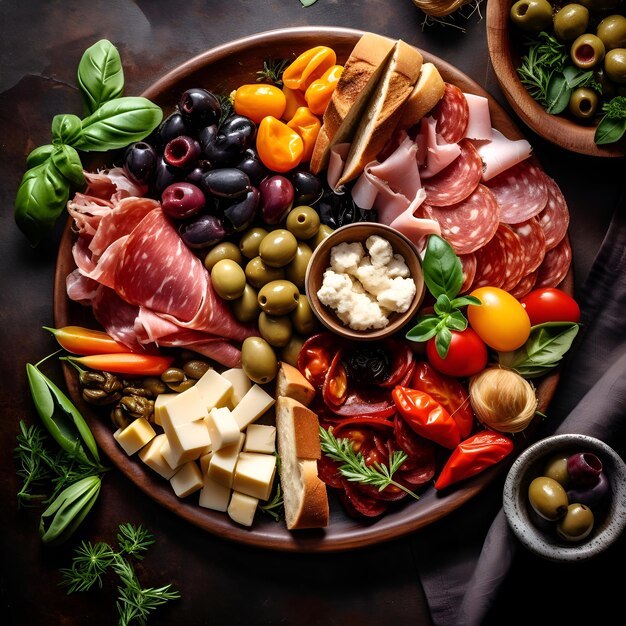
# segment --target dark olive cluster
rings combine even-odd
[[[363,385],[378,384],[386,380],[390,374],[391,364],[389,356],[386,350],[382,347],[378,345],[361,346],[351,350],[345,361],[348,377],[356,384]]]

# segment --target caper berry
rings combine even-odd
[[[184,363],[183,370],[188,378],[199,380],[211,367],[208,362],[197,359],[193,359]]]
[[[174,367],[170,367],[164,371],[161,375],[161,380],[165,383],[169,385],[171,383],[176,384],[181,382],[186,379],[185,372],[180,368]]]

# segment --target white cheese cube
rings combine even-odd
[[[231,489],[223,485],[212,480],[205,476],[202,489],[200,490],[199,501],[199,506],[213,510],[222,512],[226,512],[227,510],[231,495]]]
[[[119,429],[114,433],[114,437],[119,444],[124,450],[129,457],[138,451],[157,435],[149,422],[144,418],[137,418],[124,429]]]
[[[230,398],[230,408],[236,407],[237,405],[250,389],[252,385],[251,381],[245,373],[242,368],[233,368],[223,372],[221,376],[231,382],[232,386],[232,392]]]
[[[175,394],[175,397],[167,401],[163,406],[160,414],[161,424],[164,430],[169,436],[174,427],[202,419],[208,415],[208,411],[205,405],[199,390],[194,386],[179,394]]]
[[[241,432],[237,443],[230,446],[214,452],[209,462],[207,474],[208,478],[230,488],[232,486],[235,469],[240,451],[243,445],[245,435]]]
[[[201,456],[206,453],[211,444],[209,433],[204,420],[186,423],[172,429],[167,435],[170,448],[163,451],[164,456],[171,467],[177,467],[186,463],[197,459]]]
[[[172,487],[179,498],[183,498],[199,490],[203,487],[203,481],[199,466],[195,462],[191,461],[186,463],[174,474],[170,480]]]
[[[200,466],[203,476],[206,477],[208,473],[208,467],[211,459],[213,455],[213,451],[210,451],[202,455],[199,459]]]
[[[241,452],[239,456],[235,470],[233,482],[233,489],[238,492],[246,494],[262,500],[268,500],[270,496],[276,468],[276,457],[272,454],[249,453]]]
[[[216,407],[211,409],[208,416],[204,419],[209,433],[213,452],[217,451],[223,448],[238,442],[240,434],[240,429],[231,412],[227,407]]]
[[[145,446],[140,450],[138,456],[145,464],[168,481],[173,476],[176,470],[171,468],[163,456],[162,449],[168,437],[163,433],[157,435]]]
[[[258,503],[258,499],[251,496],[233,491],[227,510],[228,514],[232,520],[245,526],[251,526],[253,522],[254,517]]]
[[[259,385],[254,384],[232,411],[232,415],[237,423],[240,430],[244,430],[249,424],[255,421],[273,405],[275,401],[274,398],[265,391]]]
[[[232,393],[233,387],[232,383],[213,369],[209,369],[196,383],[194,386],[199,391],[205,406],[208,411],[215,407],[220,407],[226,405]]]
[[[252,452],[268,454],[273,454],[275,450],[276,431],[276,427],[271,425],[255,424],[250,424],[246,430],[246,436],[243,448],[244,452]]]
[[[162,393],[157,396],[155,400],[154,407],[154,423],[162,427],[162,421],[161,417],[163,412],[163,408],[167,402],[178,395],[174,393]]]

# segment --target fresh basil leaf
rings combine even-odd
[[[435,341],[435,345],[437,352],[441,358],[446,358],[450,345],[452,337],[451,331],[447,328],[443,327],[437,333]]]
[[[476,305],[480,306],[482,303],[480,299],[474,296],[463,296],[458,298],[454,298],[451,302],[451,306],[454,308],[460,308],[467,305]]]
[[[65,208],[69,198],[70,188],[69,182],[58,170],[50,157],[39,165],[26,171],[18,189],[15,202],[14,215],[16,223],[29,240],[32,246],[36,246],[42,238],[52,227]]]
[[[405,336],[409,341],[420,342],[426,341],[436,335],[440,321],[438,316],[430,315],[425,315],[419,319],[417,325],[407,332]]]
[[[317,0],[300,0],[301,3],[303,7],[308,7],[314,4]]]
[[[73,145],[76,149],[86,151],[105,151],[124,147],[133,142],[142,140],[154,130],[162,120],[163,114],[161,108],[143,97],[122,97],[104,103],[91,115],[82,121],[82,132],[78,140]]]
[[[597,145],[604,145],[616,142],[626,133],[626,118],[613,118],[605,114],[596,128],[594,136],[594,140]]]
[[[555,72],[551,77],[548,84],[546,112],[555,115],[561,113],[567,108],[571,95],[572,89],[568,87],[567,82],[562,73]]]
[[[70,183],[76,187],[82,187],[85,183],[82,164],[79,156],[75,149],[68,145],[61,145],[56,148],[51,157],[52,161],[58,170]]]
[[[563,322],[551,322],[533,326],[528,339],[522,347],[512,352],[498,352],[498,361],[502,366],[516,371],[525,378],[534,378],[542,375],[557,366],[571,346],[579,330],[579,325],[575,323]]]
[[[63,114],[54,116],[51,127],[53,140],[52,142],[54,145],[65,144],[72,144],[79,138],[82,131],[82,124],[80,119],[78,116],[70,114]]]
[[[78,68],[78,83],[84,105],[85,115],[93,114],[103,103],[122,96],[124,88],[124,75],[120,56],[116,47],[108,40],[102,39],[87,49],[82,56]]]
[[[34,149],[28,156],[26,162],[27,168],[30,169],[42,164],[49,158],[53,155],[52,154],[56,148],[51,144],[47,144]]]
[[[436,298],[443,294],[452,299],[457,295],[463,283],[463,276],[461,262],[449,243],[437,235],[429,235],[428,242],[422,266],[426,284],[431,294]]]
[[[447,314],[451,312],[451,302],[449,297],[445,294],[441,294],[437,299],[436,303],[434,304],[434,308],[435,312],[439,315],[443,315]]]
[[[445,326],[451,330],[462,331],[467,328],[468,322],[465,316],[459,311],[455,311],[446,317],[445,322]]]

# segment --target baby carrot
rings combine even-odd
[[[111,353],[128,352],[128,347],[116,341],[106,333],[102,331],[94,330],[78,326],[67,326],[60,328],[42,327],[52,333],[61,347],[70,352],[76,354],[85,355]]]
[[[79,357],[70,356],[62,358],[73,363],[79,364],[91,369],[131,375],[153,375],[158,376],[162,374],[166,369],[172,365],[174,358],[172,357],[125,352],[90,355]]]

